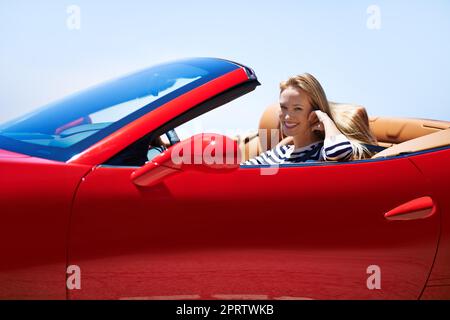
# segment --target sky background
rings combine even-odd
[[[42,0],[38,1],[0,0],[0,122],[13,118],[69,94],[99,83],[161,62],[184,57],[209,56],[229,59],[248,65],[254,69],[262,85],[251,93],[211,115],[209,126],[221,129],[255,129],[264,108],[278,99],[278,82],[296,74],[311,72],[322,84],[330,101],[362,103],[371,115],[417,117],[450,121],[450,40],[450,1],[363,1],[274,1],[256,0],[198,1],[170,1]],[[70,15],[66,10],[71,4],[80,7],[80,30],[72,30],[66,25]],[[376,17],[367,9],[373,4],[380,10],[379,29],[368,28],[367,22]]]

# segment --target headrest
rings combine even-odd
[[[262,151],[270,150],[276,146],[272,146],[271,139],[272,134],[271,129],[278,129],[278,137],[274,137],[276,141],[281,141],[282,137],[281,133],[281,129],[279,120],[279,116],[280,108],[279,103],[273,103],[266,108],[262,115],[260,119],[259,126],[259,131],[260,141],[265,137],[260,136],[266,134],[267,148],[262,148]]]

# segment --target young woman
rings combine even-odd
[[[363,123],[365,117],[350,117],[339,114],[339,109],[332,110],[322,87],[318,81],[310,74],[306,73],[291,78],[280,84],[280,122],[283,135],[291,138],[292,144],[286,145],[280,144],[275,148],[243,163],[245,165],[273,165],[285,163],[294,163],[310,161],[345,161],[353,159],[361,159],[371,154],[363,144],[374,144],[376,140],[371,133],[369,127]]]

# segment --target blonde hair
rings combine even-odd
[[[311,104],[314,110],[319,110],[327,114],[335,124],[339,131],[345,135],[351,142],[353,149],[353,160],[363,159],[371,156],[371,152],[363,144],[376,144],[376,140],[371,131],[369,125],[368,116],[364,108],[359,108],[353,105],[343,104],[329,103],[322,87],[315,77],[308,73],[292,77],[287,80],[280,83],[280,93],[290,87],[303,90],[308,96]],[[322,132],[320,138],[324,138]]]

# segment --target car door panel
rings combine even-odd
[[[409,201],[432,194],[422,175],[407,158],[391,160],[341,164],[304,165],[281,167],[276,174],[268,175],[259,168],[243,168],[224,174],[189,171],[170,176],[159,185],[149,188],[137,187],[129,180],[134,168],[100,167],[89,174],[81,185],[75,201],[70,239],[69,263],[79,265],[82,271],[82,289],[70,291],[70,298],[97,298],[150,299],[186,297],[199,298],[250,297],[304,299],[417,299],[424,287],[435,255],[439,232],[439,210],[428,218],[403,221],[389,221],[383,214]],[[368,289],[369,267],[379,266],[381,277],[381,289]]]
[[[441,234],[439,242],[439,247],[429,280],[421,298],[424,299],[450,299],[450,198],[448,195],[448,181],[450,181],[450,168],[448,164],[450,160],[450,148],[426,153],[410,157],[414,163],[425,176],[432,190],[436,204],[440,212],[441,226]]]
[[[23,156],[15,159],[0,159],[0,209],[2,220],[0,224],[0,299],[66,299],[66,291],[67,236],[70,210],[75,191],[82,177],[91,168],[87,166],[73,165],[67,165],[63,163]]]

